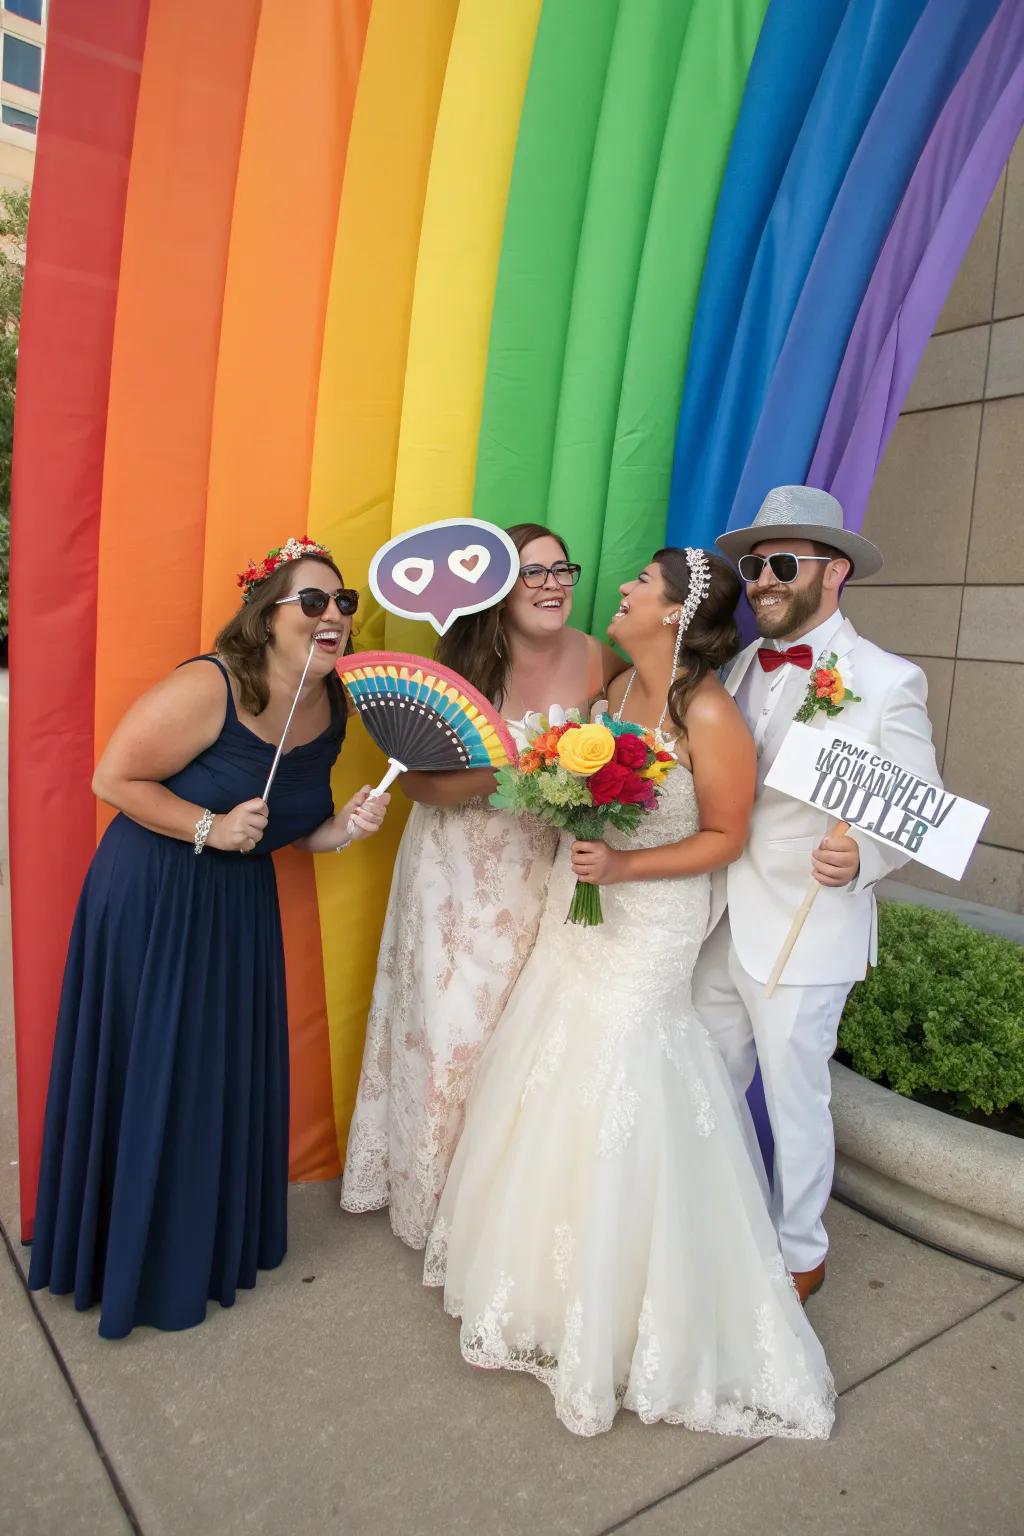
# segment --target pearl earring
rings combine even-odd
[[[662,623],[665,627],[678,625],[679,621],[679,614],[678,611],[674,614],[667,615],[663,618]]]

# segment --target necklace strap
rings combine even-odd
[[[612,718],[617,723],[622,723],[623,711],[628,700],[632,687],[637,675],[637,669],[634,667],[620,704]],[[663,736],[663,727],[668,708],[668,700],[666,695],[666,702],[660,716],[656,731],[659,736]],[[676,680],[673,675],[672,681]]]

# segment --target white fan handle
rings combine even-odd
[[[389,768],[382,780],[371,792],[369,798],[379,798],[388,790],[398,777],[409,771],[406,765],[394,758],[389,758]]]
[[[389,758],[389,768],[380,782],[370,793],[369,798],[380,798],[401,775],[409,771],[406,765],[393,758]],[[350,819],[347,829],[347,836],[352,837],[352,823]]]

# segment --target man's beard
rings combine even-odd
[[[781,599],[776,605],[763,609],[757,604],[752,604],[759,634],[764,638],[774,639],[786,637],[808,626],[808,622],[816,616],[821,603],[824,574],[824,567],[818,566],[813,579],[808,586],[797,590],[785,588],[763,594]]]

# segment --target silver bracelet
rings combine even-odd
[[[205,809],[195,825],[194,850],[196,857],[202,853],[211,829],[215,816],[209,809]]]
[[[344,841],[336,846],[334,850],[335,853],[340,853],[349,847],[353,840],[350,836]]]

